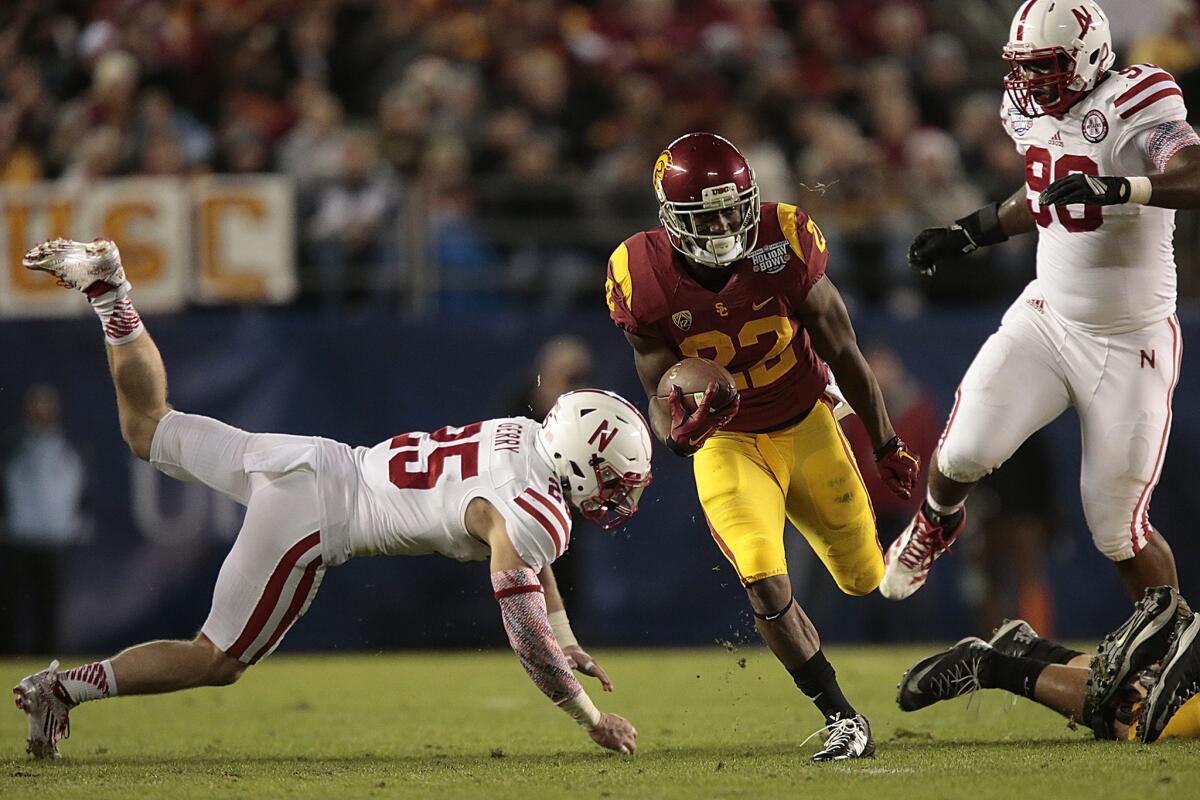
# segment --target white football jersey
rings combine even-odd
[[[1052,182],[1073,173],[1109,176],[1145,176],[1158,171],[1147,153],[1147,141],[1156,126],[1188,118],[1181,90],[1167,72],[1151,65],[1136,65],[1110,74],[1060,118],[1050,115],[1029,119],[1006,96],[1000,108],[1005,128],[1026,160],[1026,201],[1038,225],[1037,279],[1047,305],[1069,322],[1095,333],[1115,333],[1136,330],[1173,314],[1176,301],[1176,271],[1173,252],[1174,210],[1138,205],[1040,207],[1037,196]]]
[[[373,447],[354,448],[347,459],[325,459],[322,476],[348,491],[332,501],[349,512],[345,529],[333,533],[339,540],[325,550],[336,563],[361,555],[419,555],[437,553],[460,561],[483,560],[490,556],[489,546],[469,535],[463,522],[468,503],[477,497],[486,499],[504,516],[508,535],[521,558],[537,572],[568,549],[572,518],[550,461],[537,444],[538,423],[524,418],[504,418],[434,431],[400,434]]]

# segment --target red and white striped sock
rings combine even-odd
[[[112,665],[109,659],[79,666],[59,675],[59,680],[74,704],[78,704],[87,701],[101,699],[117,695],[117,687]]]
[[[119,288],[103,282],[96,282],[85,290],[91,304],[101,321],[105,339],[110,345],[120,345],[134,340],[144,332],[145,328],[128,295],[131,285],[126,281]]]

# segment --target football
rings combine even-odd
[[[684,408],[689,414],[695,411],[710,383],[716,382],[718,387],[713,404],[713,410],[720,410],[730,404],[738,394],[732,375],[723,367],[710,359],[691,357],[677,362],[665,372],[659,382],[656,393],[660,399],[667,400],[674,386],[679,387],[683,395],[682,399]]]

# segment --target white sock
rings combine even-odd
[[[931,492],[927,492],[927,503],[939,516],[944,517],[951,515],[963,508],[965,500],[951,506],[944,506],[936,501],[933,497]]]
[[[113,345],[120,345],[134,340],[144,332],[145,328],[128,295],[131,286],[129,282],[124,282],[121,286],[113,288],[107,284],[98,283],[93,291],[97,294],[89,294],[90,303],[101,320],[103,333],[107,342]]]
[[[87,701],[101,699],[117,695],[117,686],[110,659],[79,666],[59,675],[60,682],[73,702],[77,704]]]

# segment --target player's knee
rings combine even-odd
[[[1085,517],[1095,547],[1103,555],[1111,561],[1121,561],[1131,558],[1135,555],[1134,544],[1141,534],[1140,526],[1134,523],[1132,513],[1115,505],[1110,498],[1084,488],[1082,497]]]
[[[940,474],[956,483],[973,484],[992,472],[998,466],[1001,459],[990,456],[980,448],[971,446],[971,443],[958,441],[952,445],[949,441],[941,447],[937,454],[937,469]]]
[[[877,589],[883,578],[885,566],[881,555],[852,569],[841,571],[834,577],[839,589],[845,594],[858,597],[869,594]]]
[[[152,444],[161,414],[157,415],[124,415],[121,419],[121,432],[124,440],[134,454],[141,460],[148,461],[150,457]]]
[[[241,676],[246,669],[247,665],[221,650],[210,640],[201,633],[196,638],[192,644],[202,650],[205,656],[206,666],[203,684],[210,686],[226,686],[235,683]]]
[[[750,599],[752,607],[762,613],[774,613],[787,604],[792,594],[792,589],[789,577],[785,574],[767,577],[747,584],[745,588]]]

